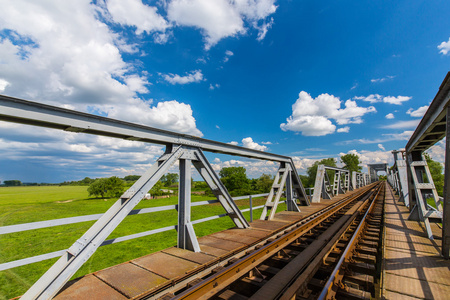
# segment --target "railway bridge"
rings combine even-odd
[[[313,194],[306,193],[291,157],[269,153],[60,108],[0,95],[0,120],[68,131],[164,145],[166,150],[153,166],[102,215],[93,215],[0,227],[0,235],[97,219],[90,229],[67,249],[24,259],[0,264],[0,271],[56,257],[60,258],[20,299],[27,299],[330,299],[448,299],[450,291],[450,158],[446,156],[444,196],[438,197],[423,152],[440,140],[446,137],[446,148],[449,144],[450,114],[450,72],[445,78],[427,112],[404,149],[393,151],[395,164],[391,168],[386,164],[368,165],[368,175],[328,166],[319,166]],[[276,162],[279,167],[269,194],[232,198],[203,152],[213,152]],[[73,280],[78,269],[102,246],[169,230],[177,230],[177,245]],[[175,225],[129,236],[107,240],[114,229],[129,215],[155,212],[176,209],[179,217]],[[177,162],[180,174],[178,205],[140,209],[134,209],[157,181]],[[191,168],[196,169],[210,188],[217,200],[201,202],[191,202]],[[198,238],[194,228],[195,224],[220,217],[230,218],[235,227]],[[222,206],[224,214],[201,220],[191,220],[191,207],[213,203]],[[240,209],[236,202],[245,198],[251,203],[248,209]],[[252,207],[252,199],[264,196],[264,206]],[[378,181],[377,171],[387,172],[388,181]],[[262,209],[259,219],[252,220],[255,209]],[[252,213],[250,219],[243,213],[248,210]]]

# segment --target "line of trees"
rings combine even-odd
[[[224,167],[219,173],[220,179],[228,190],[232,196],[238,196],[259,193],[265,193],[269,192],[274,180],[274,176],[267,174],[262,174],[259,178],[251,179],[248,178],[244,167]],[[107,197],[119,197],[127,187],[131,186],[134,182],[141,177],[138,175],[129,175],[122,178],[114,177],[92,179],[88,177],[78,181],[65,182],[59,185],[77,185],[88,186],[88,192],[90,196]],[[315,162],[308,168],[305,175],[300,175],[301,180],[305,188],[314,187],[318,165],[322,164],[327,166],[336,167],[337,163],[336,158],[326,158]],[[423,153],[428,165],[438,194],[442,196],[444,183],[444,177],[442,164],[433,160],[428,153]],[[179,180],[179,175],[175,173],[167,173],[153,187],[149,192],[155,196],[164,195],[169,193],[167,188],[176,188]],[[345,154],[340,157],[340,161],[343,165],[343,168],[353,172],[362,172],[361,162],[358,155],[354,154]],[[193,182],[193,179],[191,183],[193,190],[205,190],[208,195],[212,194],[205,182]],[[20,186],[24,184],[19,180],[4,180],[3,186]],[[330,170],[329,178],[333,181],[334,172]]]
[[[2,183],[6,186],[21,186],[22,184],[23,183],[19,180],[6,180]]]
[[[274,177],[268,174],[262,174],[259,178],[253,179],[247,178],[246,171],[245,167],[226,167],[221,169],[219,173],[220,178],[222,182],[225,186],[229,192],[231,196],[240,196],[258,193],[268,193],[273,183]]]

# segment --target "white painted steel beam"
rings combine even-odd
[[[186,249],[195,252],[201,252],[200,248],[191,220],[191,160],[187,159],[179,159],[179,164],[180,175],[179,184],[178,217],[177,233],[178,243],[178,248]]]
[[[410,153],[413,151],[418,151],[423,152],[445,137],[446,133],[445,127],[446,109],[450,103],[450,72],[448,72],[439,89],[439,90],[424,116],[406,145],[406,152]]]
[[[349,170],[340,168],[326,166],[324,165],[318,165],[315,182],[314,191],[313,197],[311,202],[315,203],[319,203],[321,198],[324,199],[330,199],[336,195],[341,194],[347,192],[351,189],[349,182]],[[327,169],[335,172],[334,182],[332,186],[328,176]]]
[[[447,107],[446,112],[446,142],[445,146],[446,151],[445,160],[445,167],[444,172],[445,176],[444,180],[443,205],[443,219],[442,226],[443,224],[442,239],[442,254],[445,259],[450,259],[450,155],[448,155],[450,148],[450,107]]]
[[[145,195],[153,186],[169,169],[180,157],[184,153],[181,145],[165,160],[155,164],[126,192],[110,207],[97,222],[93,224],[85,234],[72,245],[50,269],[23,295],[21,299],[49,299],[55,296],[62,287],[75,273],[95,252],[112,232],[141,200]]]
[[[400,196],[400,200],[404,201],[406,207],[410,208],[409,193],[408,185],[407,170],[406,161],[404,160],[398,160],[396,163],[398,179],[397,185]]]
[[[198,147],[205,151],[220,153],[251,158],[281,162],[290,162],[290,157],[265,152],[219,142],[179,133],[159,129],[147,126],[135,124],[71,110],[1,95],[0,96],[0,120],[57,129],[61,130],[106,136],[124,139],[164,145],[182,145]]]
[[[245,218],[237,206],[234,202],[233,199],[208,161],[201,150],[196,148],[195,153],[197,160],[193,160],[193,164],[206,183],[207,183],[213,193],[220,202],[226,211],[229,216],[233,221],[238,228],[247,228],[250,226]]]

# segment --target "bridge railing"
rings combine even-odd
[[[276,202],[280,199],[282,188],[286,187],[286,206],[288,211],[299,211],[297,200],[303,205],[310,205],[309,199],[301,182],[293,161],[291,157],[266,152],[164,130],[142,125],[108,118],[67,109],[0,95],[0,121],[12,122],[84,134],[88,134],[161,145],[165,146],[165,153],[125,192],[118,199],[85,233],[66,250],[62,252],[60,259],[23,295],[24,299],[47,299],[53,297],[75,273],[95,252],[99,246],[107,242],[108,237],[135,208],[150,190],[172,167],[178,164],[180,176],[178,202],[177,247],[197,252],[201,251],[191,220],[191,187],[192,169],[196,170],[207,184],[225,211],[237,228],[244,229],[250,226],[207,158],[204,152],[210,152],[270,161],[280,163],[278,173],[284,174],[280,181],[273,183],[272,190],[277,189]],[[264,208],[270,207],[276,210],[270,201],[270,193]]]
[[[5,226],[0,227],[0,235],[17,233],[26,231],[79,223],[98,220],[104,214],[87,215],[57,219],[34,222]],[[9,269],[34,263],[62,256],[61,255],[68,250],[66,249],[56,251],[0,264],[0,272]],[[125,236],[119,237],[112,239],[106,240],[99,246],[104,246],[147,236],[171,230],[177,229],[177,224]],[[252,200],[256,198],[267,197],[269,193],[257,194],[237,197],[233,197],[234,201],[244,200],[249,199],[249,208],[239,210],[242,212],[250,212],[250,222],[252,222],[253,216],[253,211],[265,207],[261,205],[253,207]],[[168,205],[146,208],[132,210],[128,215],[133,215],[153,213],[172,210],[178,210],[178,205]],[[228,213],[212,216],[192,221],[192,224],[197,224],[228,216]],[[191,207],[208,205],[210,204],[219,203],[219,200],[206,200],[191,203]]]

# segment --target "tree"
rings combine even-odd
[[[95,180],[88,177],[83,178],[85,179],[79,181],[78,184],[83,185],[88,185],[92,184]]]
[[[178,183],[179,177],[179,175],[175,173],[168,173],[164,175],[163,175],[161,179],[160,180],[163,184],[164,186],[169,187],[174,184]]]
[[[209,189],[209,187],[207,183],[203,181],[194,181],[192,185],[192,189],[197,191],[201,190],[205,190],[205,191]]]
[[[327,158],[319,161],[314,162],[312,166],[308,168],[307,167],[307,172],[308,178],[307,183],[304,187],[314,187],[315,182],[316,178],[318,165],[322,164],[326,166],[335,167],[336,167],[336,160],[333,158]],[[329,174],[330,180],[333,180],[332,176],[334,176],[334,172],[330,172]]]
[[[21,186],[22,184],[23,183],[19,180],[5,180],[4,183],[5,186]]]
[[[165,193],[161,190],[164,186],[162,182],[160,181],[159,181],[150,189],[149,194],[150,192],[151,196],[159,196],[164,194]]]
[[[136,181],[142,176],[138,175],[128,175],[124,177],[125,182],[126,181],[131,181],[129,182]]]
[[[124,187],[124,183],[119,177],[114,176],[109,178],[99,178],[94,181],[88,188],[89,196],[101,196],[102,198],[107,197],[119,197],[123,192]]]
[[[262,174],[259,178],[255,179],[252,180],[252,190],[262,193],[268,193],[272,187],[273,182],[274,178],[272,175],[266,174]]]
[[[230,193],[233,191],[241,190],[239,193],[244,194],[248,192],[250,186],[249,181],[246,175],[246,169],[243,167],[224,167],[219,173],[221,180]]]
[[[300,179],[302,183],[305,188],[311,187],[309,183],[309,176],[305,175],[303,175],[299,174]]]
[[[340,159],[341,163],[344,163],[344,169],[346,169],[350,171],[350,176],[352,173],[353,172],[361,172],[362,170],[362,166],[358,165],[362,162],[359,160],[359,156],[355,154],[347,154],[340,157]]]
[[[438,162],[434,161],[428,153],[424,153],[424,156],[427,162],[431,175],[432,178],[437,191],[438,195],[443,196],[444,178],[444,174],[442,174],[443,168],[442,164]]]

